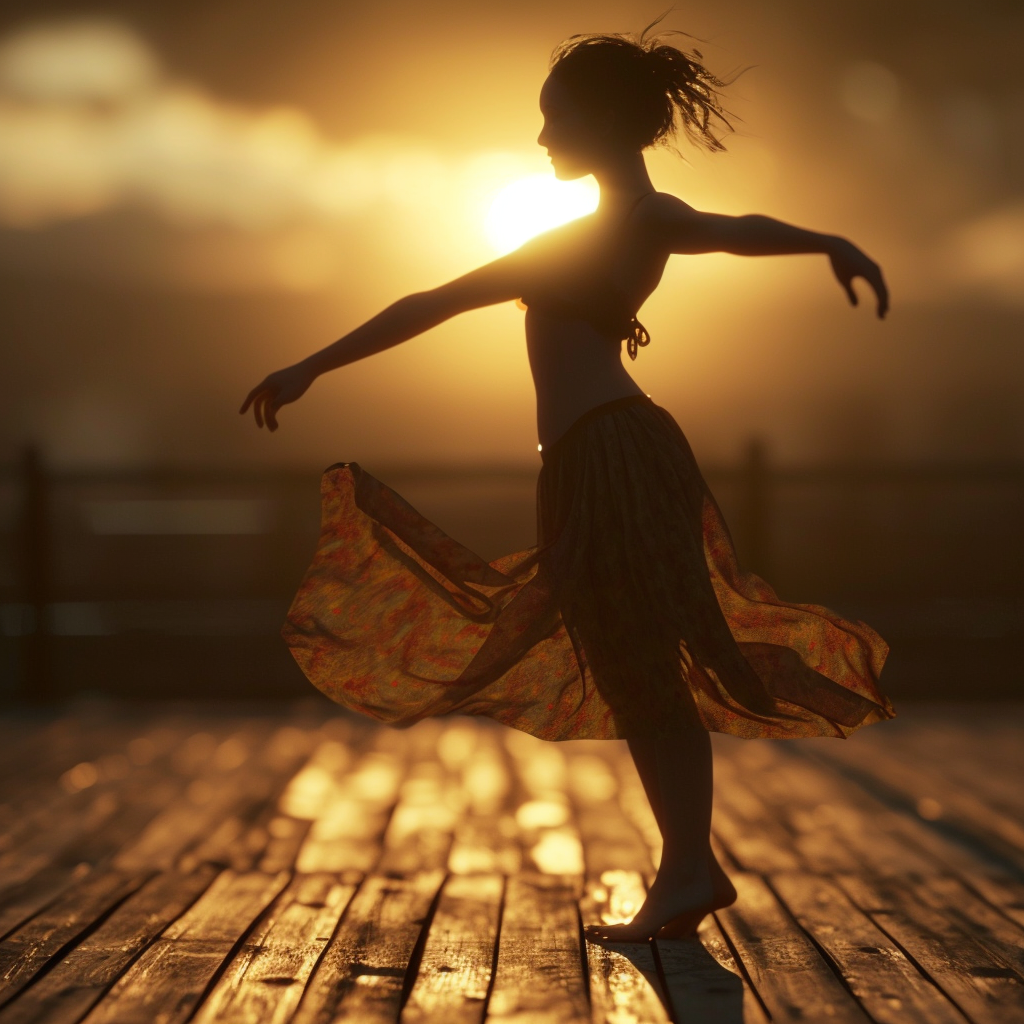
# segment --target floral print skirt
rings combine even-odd
[[[865,724],[893,717],[892,706],[877,686],[888,646],[871,628],[820,606],[783,602],[763,580],[739,567],[726,526],[682,432],[670,414],[642,394],[604,403],[579,418],[555,444],[545,449],[537,486],[537,546],[487,562],[426,519],[395,492],[351,462],[327,469],[322,480],[322,532],[317,550],[288,614],[282,634],[305,675],[329,698],[350,709],[396,726],[443,714],[485,715],[544,739],[608,739],[680,734],[693,726],[750,738],[843,737]]]

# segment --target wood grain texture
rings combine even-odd
[[[445,884],[431,922],[415,982],[401,1015],[402,1024],[478,1024],[483,1020],[494,964],[505,879],[496,873],[484,874],[451,876]]]
[[[760,877],[748,874],[737,874],[732,878],[739,894],[738,903],[717,915],[729,941],[738,954],[761,1000],[767,1007],[773,1021],[827,1020],[839,1024],[867,1024],[870,1018],[842,984],[808,937],[792,918]]]
[[[518,1024],[581,1024],[591,1018],[584,973],[577,902],[580,882],[577,877],[525,871],[510,878],[507,887],[495,978],[489,1008],[489,1021],[514,1021]]]
[[[614,1024],[632,1013],[639,1020],[657,1022],[668,1021],[667,1002],[651,942],[606,944],[587,940],[586,946],[593,1024]],[[626,922],[631,919],[645,898],[644,876],[637,870],[607,869],[596,879],[586,881],[580,909],[583,926]],[[645,850],[641,865],[649,862]]]
[[[878,1024],[902,1024],[909,1019],[945,1024],[964,1024],[964,1016],[936,987],[928,982],[893,940],[851,903],[843,891],[831,880],[804,875],[773,875],[770,882],[787,908],[805,930],[815,938],[839,969],[845,982],[865,1009]]]
[[[205,864],[190,874],[170,872],[155,876],[127,899],[92,933],[68,952],[66,956],[16,1000],[0,1011],[1,1024],[75,1024],[90,1010],[135,958],[154,938],[183,913],[208,886],[217,873],[213,866]]]
[[[304,991],[306,983],[356,889],[352,881],[344,882],[332,873],[298,876],[277,899],[242,945],[194,1019],[197,1024],[249,1021],[265,1024],[282,1024],[290,1020]]]
[[[827,757],[857,778],[873,784],[906,804],[908,808],[924,809],[999,854],[1018,871],[1024,872],[1024,822],[998,810],[972,791],[940,779],[921,766],[903,761],[886,751],[848,744],[815,751],[820,756]]]
[[[421,933],[428,923],[428,915],[444,877],[442,870],[435,870],[404,878],[375,875],[367,877],[351,902],[347,912],[310,981],[294,1019],[295,1024],[328,1024],[341,1020],[357,1020],[361,1022],[394,1022],[398,1016],[410,961]]]
[[[287,884],[288,876],[283,873],[271,876],[255,872],[240,875],[227,869],[218,876],[198,901],[151,944],[86,1019],[91,1024],[175,1024],[191,1016],[210,982],[250,926]]]
[[[0,715],[0,765],[8,765],[0,800],[0,1001],[0,1024],[131,1024],[382,1021],[652,1024],[765,1024],[771,1020],[929,1024],[1024,1024],[1024,873],[1018,865],[1024,713],[916,711],[840,744],[825,740],[783,744],[714,737],[717,794],[713,848],[741,891],[739,904],[703,921],[697,941],[582,946],[580,922],[628,920],[641,902],[661,853],[660,834],[624,743],[549,744],[477,719],[430,720],[403,732],[306,709],[300,714],[206,713],[199,707],[35,718],[26,725]]]
[[[1024,1020],[1024,981],[1006,959],[960,926],[951,914],[928,906],[914,895],[913,888],[894,880],[872,882],[857,876],[840,876],[838,880],[850,899],[896,941],[942,991],[976,1024],[1007,1024]]]
[[[0,943],[0,1005],[10,1000],[60,951],[145,881],[144,876],[109,870],[91,873],[65,891],[59,898]]]

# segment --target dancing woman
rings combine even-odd
[[[356,463],[339,463],[324,473],[322,538],[282,630],[294,656],[312,682],[339,704],[395,725],[451,713],[485,715],[545,739],[626,739],[665,840],[663,858],[644,905],[630,923],[598,929],[594,936],[624,941],[692,933],[704,915],[735,900],[735,891],[711,851],[712,760],[709,730],[749,737],[845,736],[864,724],[892,717],[892,706],[876,685],[888,648],[870,628],[818,606],[784,603],[764,581],[738,567],[727,530],[678,424],[633,381],[620,359],[624,340],[631,360],[651,340],[635,314],[657,285],[670,255],[725,252],[748,256],[822,254],[854,306],[854,278],[868,281],[882,318],[889,303],[880,268],[851,242],[756,215],[733,217],[701,212],[652,186],[642,152],[678,129],[709,150],[723,149],[717,131],[729,128],[718,95],[723,83],[702,65],[700,52],[684,52],[645,32],[638,35],[577,35],[557,46],[539,97],[544,126],[538,138],[561,181],[593,174],[601,190],[597,211],[529,241],[516,251],[433,290],[405,296],[324,350],[265,378],[241,406],[273,432],[280,407],[298,399],[319,375],[399,344],[465,311],[515,299],[525,308],[526,343],[536,392],[540,454],[536,547],[487,562],[448,536]]]

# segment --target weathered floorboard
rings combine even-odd
[[[305,988],[306,983],[357,887],[352,881],[346,882],[331,874],[299,875],[277,899],[236,954],[195,1018],[195,1024],[214,1024],[220,1022],[253,1021],[262,1024],[283,1024],[291,1019]]]
[[[272,876],[254,872],[239,875],[229,869],[221,873],[198,901],[148,948],[85,1020],[90,1024],[151,1024],[155,1019],[164,1024],[176,1024],[190,1017],[210,982],[240,938],[287,883],[289,877],[283,873]]]
[[[295,1024],[325,1024],[344,1019],[376,1024],[396,1021],[410,961],[433,901],[443,880],[443,871],[433,870],[402,879],[373,874],[363,882],[311,979],[294,1020]]]
[[[0,1013],[1,1024],[75,1024],[89,1011],[134,959],[165,927],[182,914],[209,885],[216,873],[213,865],[204,865],[189,874],[170,872],[157,875],[125,900],[98,929],[69,951],[65,958]]]
[[[754,875],[738,874],[733,878],[740,896],[738,902],[718,915],[728,939],[739,954],[760,998],[767,1007],[773,1022],[787,1021],[826,1020],[839,1024],[868,1024],[870,1017],[843,986],[808,937],[792,919],[762,879]]]
[[[402,1024],[478,1024],[482,1021],[493,970],[504,885],[502,875],[486,874],[451,876],[443,887],[424,946],[416,979],[401,1015]]]
[[[9,1001],[63,948],[119,902],[138,888],[145,881],[145,877],[116,871],[103,871],[90,874],[62,894],[60,898],[0,943],[0,1004]]]
[[[518,1024],[583,1024],[591,1018],[583,967],[577,900],[579,894],[579,878],[525,871],[508,880],[495,978],[490,999],[488,1021],[514,1021]]]
[[[816,939],[840,970],[844,980],[872,1018],[880,1024],[903,1024],[908,1020],[928,1021],[937,1024],[964,1024],[964,1016],[934,985],[930,984],[893,941],[848,900],[845,894],[831,880],[805,875],[776,875],[771,878],[772,886],[801,926]]]
[[[404,732],[308,710],[296,715],[139,711],[0,721],[4,783],[0,806],[0,1024],[255,1024],[325,1024],[336,1021],[552,1024],[748,1024],[816,1020],[886,1024],[1024,1024],[1024,856],[1019,775],[1024,747],[1024,713],[1008,707],[907,715],[842,743],[824,740],[788,744],[717,737],[713,849],[740,889],[739,903],[703,921],[697,939],[614,945],[581,942],[580,923],[630,920],[661,857],[661,837],[624,742],[546,743],[477,719],[430,720]]]

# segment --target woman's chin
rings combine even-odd
[[[553,164],[554,175],[557,180],[564,181],[572,181],[584,177],[591,172],[587,169],[575,165],[559,164]]]

